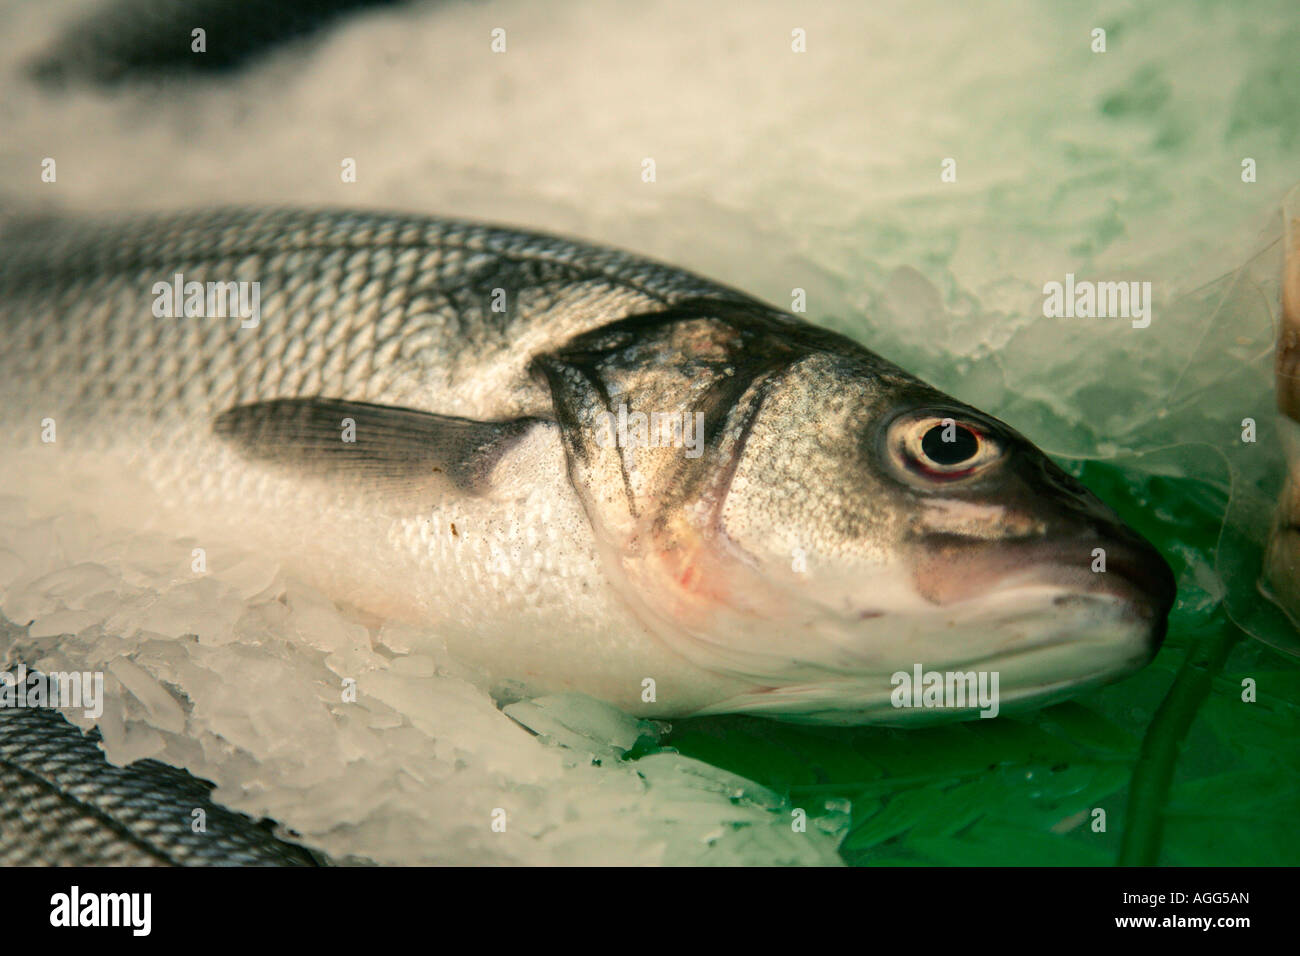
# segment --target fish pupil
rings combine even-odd
[[[927,431],[922,439],[922,450],[927,458],[936,464],[943,466],[957,465],[967,461],[975,455],[978,449],[978,440],[975,434],[969,429],[959,425],[948,426],[936,425]]]

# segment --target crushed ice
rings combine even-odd
[[[29,628],[0,627],[0,660],[21,660],[45,672],[98,670],[105,674],[105,710],[99,721],[107,757],[116,764],[155,757],[217,783],[216,800],[256,818],[269,817],[334,860],[402,864],[641,864],[838,863],[835,849],[848,818],[840,807],[809,807],[806,832],[793,826],[792,806],[757,784],[673,752],[653,752],[661,728],[581,695],[518,701],[500,710],[487,693],[463,679],[449,659],[410,652],[429,643],[392,624],[363,625],[261,556],[213,551],[202,574],[192,571],[191,542],[104,528],[90,515],[29,516],[22,501],[0,498],[0,608]],[[85,729],[93,723],[73,707],[64,713]],[[624,758],[639,742],[652,752],[638,760]]]

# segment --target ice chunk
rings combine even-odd
[[[186,717],[179,704],[157,680],[140,666],[125,658],[117,658],[108,666],[112,673],[132,695],[145,706],[151,725],[173,733],[179,733],[185,729]]]
[[[517,702],[503,708],[507,715],[544,739],[580,753],[587,752],[603,758],[618,757],[631,750],[641,736],[656,737],[650,723],[638,720],[607,704],[581,694],[563,694]]]

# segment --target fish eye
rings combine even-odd
[[[979,450],[979,437],[967,427],[950,422],[934,426],[925,432],[921,442],[921,448],[926,459],[945,467],[963,464],[973,458]]]
[[[890,427],[888,441],[890,455],[896,465],[901,465],[906,474],[931,480],[948,481],[968,478],[981,473],[1001,457],[1002,449],[981,423],[954,416],[944,416],[929,412],[905,417],[894,422]]]

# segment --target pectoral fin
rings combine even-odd
[[[491,471],[510,447],[542,419],[528,417],[498,422],[485,422],[377,404],[321,398],[271,400],[238,406],[221,413],[213,422],[214,432],[252,459],[274,463],[312,477],[338,477],[390,491],[415,491],[447,483],[463,492],[480,496],[489,490]]]

